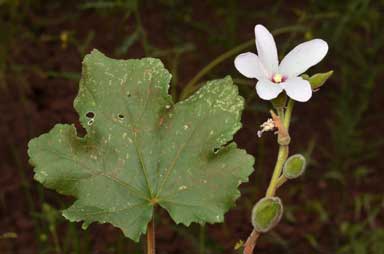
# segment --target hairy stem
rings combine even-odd
[[[151,220],[148,225],[147,230],[147,254],[155,254],[155,227],[154,214]]]
[[[289,131],[289,129],[291,118],[292,113],[294,104],[294,101],[291,99],[289,99],[287,106],[287,108],[285,112],[284,122],[284,126],[287,131]]]
[[[287,159],[289,153],[289,149],[288,144],[280,144],[276,162],[274,169],[273,174],[266,192],[265,197],[271,197],[275,196],[277,190],[286,180],[282,175],[282,171],[284,163]],[[282,133],[287,133],[288,137],[288,131],[290,123],[294,102],[291,98],[288,102],[286,110],[278,109],[279,121],[283,121],[283,126],[279,126],[279,128],[283,128],[283,130],[279,130],[279,135]],[[254,230],[253,230],[244,245],[244,249],[243,254],[252,254],[255,247],[260,236],[260,233]]]
[[[277,189],[279,177],[281,176],[282,169],[285,162],[288,156],[288,145],[280,145],[277,159],[273,173],[272,177],[269,184],[265,197],[274,197]]]

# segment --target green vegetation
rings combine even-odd
[[[83,232],[81,225],[67,222],[60,213],[74,202],[44,188],[32,179],[32,170],[26,158],[27,141],[51,129],[56,122],[71,123],[79,119],[72,106],[80,76],[80,60],[94,48],[99,48],[112,58],[132,58],[153,57],[160,58],[172,75],[169,93],[175,101],[182,100],[194,93],[205,81],[231,75],[245,101],[243,128],[235,138],[240,147],[256,157],[255,168],[250,183],[241,185],[240,189],[243,195],[221,225],[194,225],[190,228],[173,224],[166,210],[158,210],[158,243],[166,253],[233,253],[235,244],[246,237],[250,230],[248,223],[255,197],[261,197],[268,183],[276,150],[271,135],[264,134],[263,139],[256,139],[256,128],[267,118],[268,108],[256,96],[253,82],[242,77],[233,67],[233,60],[236,55],[247,50],[254,51],[254,36],[251,32],[255,24],[262,23],[272,29],[283,56],[298,42],[318,37],[326,40],[330,46],[328,59],[311,71],[333,69],[334,73],[309,104],[303,104],[292,119],[291,128],[294,142],[291,146],[306,157],[306,174],[288,183],[281,194],[284,204],[284,219],[258,245],[260,253],[299,253],[380,254],[384,252],[383,208],[384,196],[383,182],[384,176],[380,155],[384,147],[383,129],[384,116],[381,112],[384,88],[381,84],[384,68],[383,56],[384,34],[383,1],[356,0],[346,1],[262,1],[212,0],[204,1],[160,0],[156,1],[104,0],[75,1],[41,0],[0,0],[0,107],[2,115],[0,134],[3,138],[0,197],[1,210],[0,252],[32,250],[37,253],[142,253],[142,247],[125,238],[121,232],[111,227],[93,225]],[[178,246],[172,245],[171,241],[178,241]]]

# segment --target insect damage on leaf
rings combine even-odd
[[[246,182],[252,170],[253,158],[231,141],[236,131],[241,127],[240,118],[243,107],[243,100],[238,94],[237,88],[229,77],[209,82],[187,100],[174,104],[168,92],[169,83],[171,76],[159,60],[150,58],[135,60],[113,60],[95,50],[84,58],[82,77],[74,106],[79,115],[80,121],[86,132],[85,137],[78,137],[74,125],[58,124],[49,132],[30,141],[28,152],[35,171],[35,179],[47,187],[56,190],[62,194],[75,196],[77,200],[62,213],[69,221],[82,221],[85,228],[93,222],[110,223],[122,229],[126,236],[136,241],[145,230],[156,205],[166,209],[175,222],[188,225],[192,222],[209,223],[221,222],[226,211],[232,206],[240,194],[237,188],[242,182]]]

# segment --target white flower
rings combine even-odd
[[[309,100],[312,95],[312,91],[310,83],[298,76],[308,69],[321,61],[327,53],[328,49],[328,44],[324,41],[320,39],[314,39],[298,45],[287,54],[279,64],[277,50],[273,35],[261,24],[255,26],[256,44],[258,55],[250,52],[244,53],[237,56],[234,62],[236,68],[240,73],[249,78],[256,78],[258,81],[256,85],[256,90],[259,97],[265,100],[270,100],[275,98],[284,90],[290,98],[297,101],[304,102]]]

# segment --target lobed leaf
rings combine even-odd
[[[141,234],[145,232],[156,205],[166,209],[175,222],[187,225],[193,222],[204,223],[222,222],[224,214],[234,203],[240,194],[237,188],[242,182],[246,182],[252,171],[254,159],[243,150],[237,148],[232,140],[233,136],[241,126],[240,119],[244,101],[238,94],[237,88],[229,77],[209,82],[187,100],[174,104],[168,93],[169,83],[171,76],[159,60],[150,58],[138,60],[113,60],[95,50],[84,58],[82,77],[74,106],[79,115],[81,124],[86,130],[85,137],[79,137],[74,126],[66,124],[57,124],[50,132],[30,141],[28,152],[35,171],[35,179],[47,187],[56,190],[61,194],[74,196],[77,200],[62,213],[69,221],[82,221],[85,229],[91,222],[110,223],[121,229],[128,238],[138,241]]]

